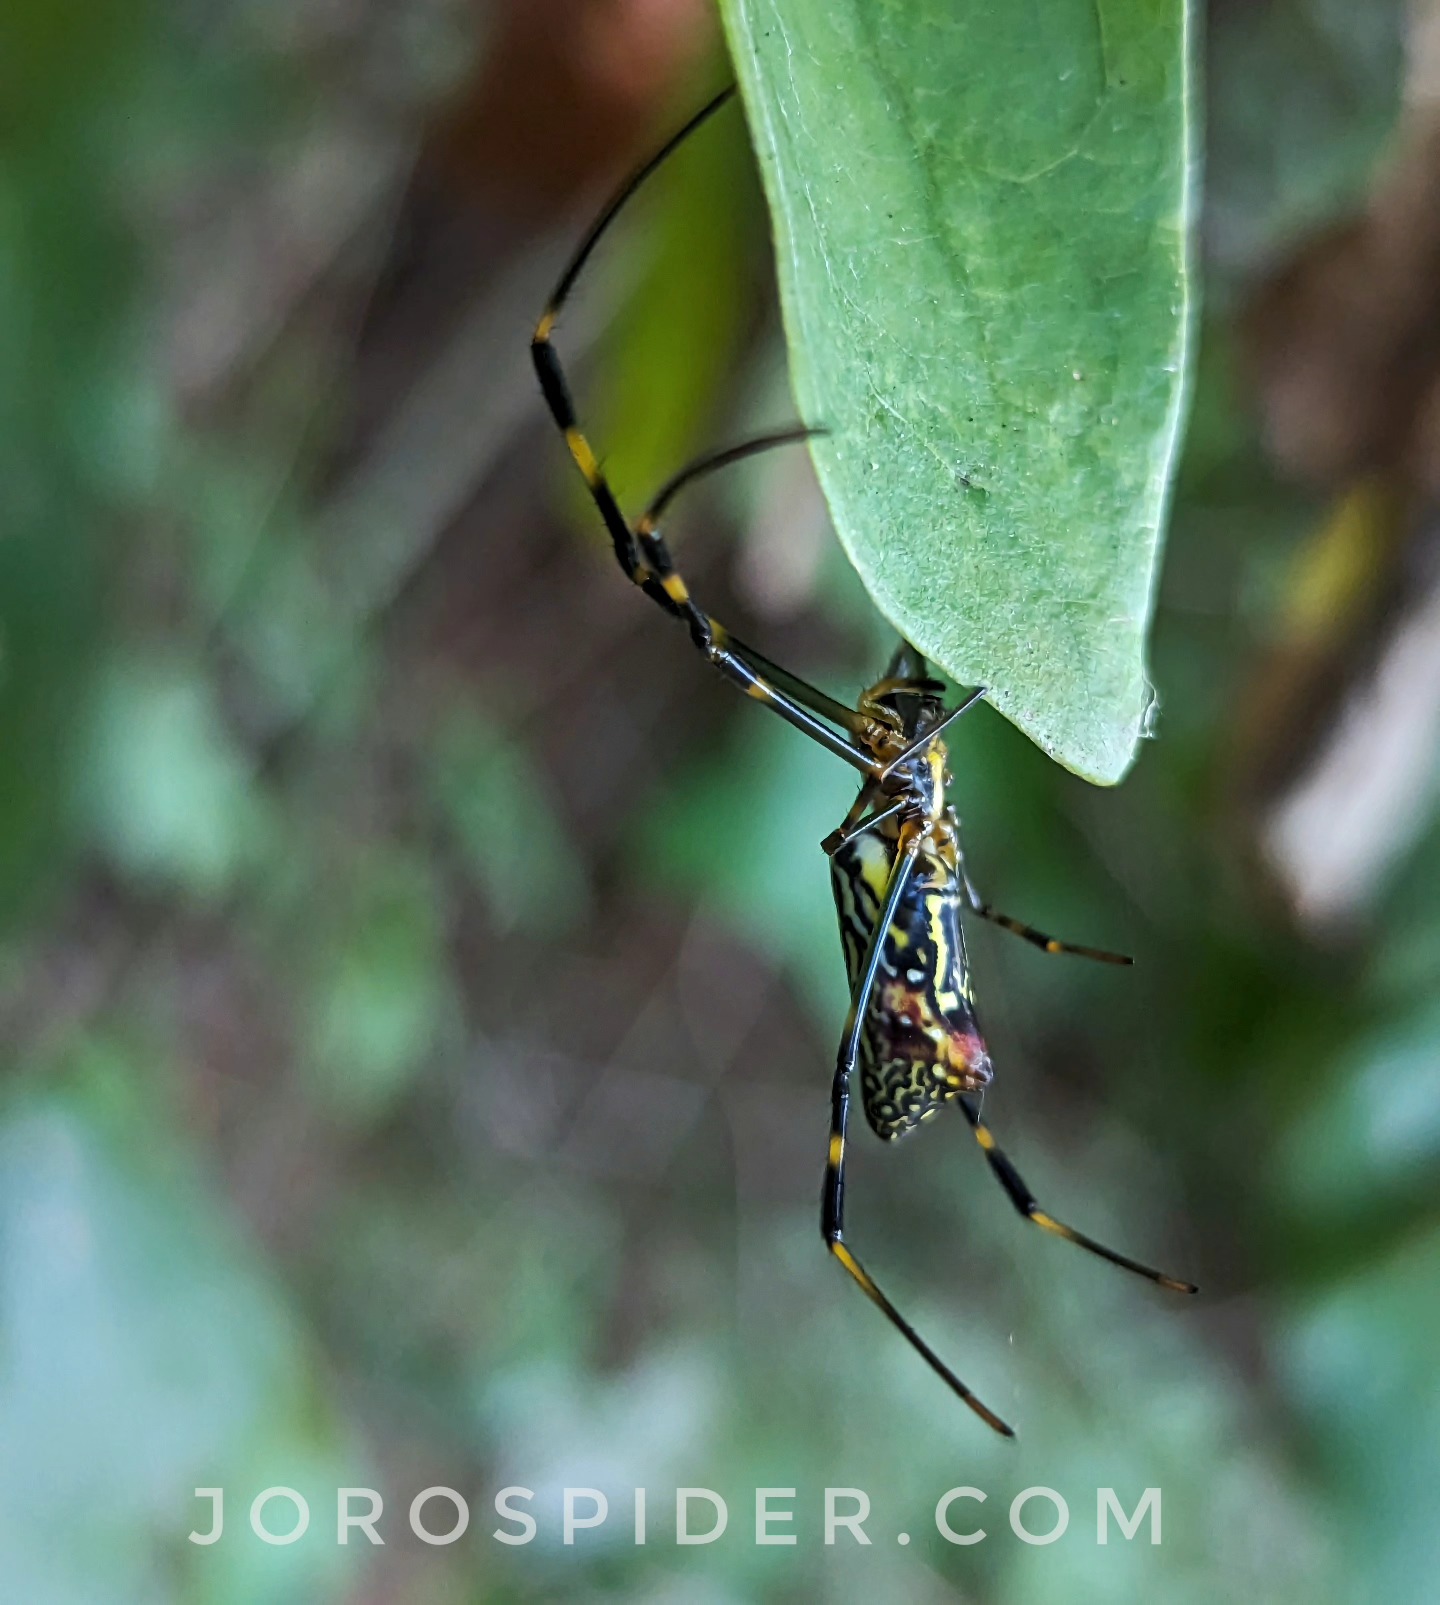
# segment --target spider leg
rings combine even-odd
[[[715,97],[627,180],[593,225],[562,274],[533,332],[530,352],[543,396],[609,533],[615,559],[626,576],[662,608],[688,625],[693,642],[712,664],[743,691],[860,771],[872,775],[879,767],[870,755],[825,722],[827,718],[851,732],[859,727],[860,715],[814,690],[786,675],[790,690],[774,683],[717,622],[695,604],[655,525],[660,511],[683,486],[708,472],[769,448],[809,437],[815,430],[794,429],[760,438],[698,460],[670,480],[637,526],[632,528],[580,424],[570,387],[552,339],[558,317],[591,253],[626,201],[682,141],[732,98],[733,86]]]
[[[879,822],[900,812],[911,806],[911,800],[907,795],[898,798],[887,806],[867,814],[865,810],[872,800],[867,788],[863,790],[841,824],[821,841],[822,851],[831,856],[850,841]]]
[[[868,722],[858,711],[824,693],[762,655],[754,648],[732,636],[730,644],[773,683],[810,709],[853,733],[865,727]]]
[[[1133,957],[1115,952],[1061,941],[1050,936],[1036,928],[1002,913],[983,900],[965,873],[964,883],[968,905],[976,915],[1016,935],[1047,953],[1079,956],[1107,964],[1128,966],[1134,963]]]
[[[557,320],[590,256],[622,207],[643,183],[685,139],[725,105],[734,94],[733,85],[716,95],[625,181],[589,229],[582,242],[566,266],[533,332],[530,351],[542,394],[589,489],[609,533],[617,562],[632,581],[641,586],[663,607],[668,601],[658,583],[644,570],[635,536],[579,424],[567,379],[551,338]]]
[[[886,895],[871,937],[869,950],[853,995],[839,1049],[832,1090],[830,1135],[822,1195],[822,1235],[827,1247],[870,1300],[969,1408],[1001,1435],[1014,1437],[1013,1429],[983,1403],[938,1356],[893,1305],[848,1246],[844,1236],[845,1163],[851,1076],[856,1062],[863,1023],[878,972],[884,939],[911,871],[921,839],[917,833],[903,842],[892,869]]]
[[[1171,1277],[1107,1247],[1053,1217],[1039,1207],[1038,1202],[980,1117],[978,1109],[967,1096],[957,1099],[975,1132],[976,1138],[990,1166],[1016,1210],[1024,1218],[1051,1233],[1077,1245],[1115,1265],[1139,1275],[1169,1290],[1191,1294],[1199,1292],[1195,1284]]]

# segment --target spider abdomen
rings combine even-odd
[[[894,1140],[964,1093],[982,1091],[992,1078],[991,1065],[973,1008],[963,935],[958,871],[939,855],[923,847],[882,943],[876,981],[862,1026],[859,1047],[860,1090],[867,1120],[882,1140]],[[897,845],[895,837],[881,825],[846,842],[832,857],[832,881],[850,985],[854,990],[867,953]]]

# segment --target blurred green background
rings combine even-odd
[[[997,1078],[986,1113],[1047,1208],[1203,1286],[1182,1304],[1020,1224],[956,1120],[895,1149],[855,1145],[851,1236],[908,1313],[1022,1437],[992,1440],[881,1323],[820,1248],[816,1207],[842,972],[820,839],[850,800],[841,768],[735,697],[612,569],[532,388],[528,326],[599,193],[725,73],[704,0],[535,0],[531,3],[15,0],[0,44],[0,1008],[0,1577],[25,1605],[279,1601],[1430,1601],[1440,1567],[1440,520],[1440,12],[1432,1],[1219,0],[1209,9],[1203,348],[1153,647],[1157,737],[1115,792],[1067,777],[987,709],[952,744],[972,869],[997,905],[1060,934],[1135,952],[1131,973],[1058,962],[982,928],[973,953]],[[598,261],[564,333],[590,423],[626,493],[642,497],[689,452],[789,418],[761,208],[736,115],[677,156]],[[891,644],[836,549],[802,452],[739,468],[680,510],[674,534],[695,583],[748,640],[846,696],[880,671]],[[1094,1543],[1096,1487],[1163,1488],[1163,1543]],[[447,1548],[407,1533],[409,1500],[439,1483],[471,1500],[471,1531]],[[310,1498],[310,1533],[276,1548],[248,1532],[249,1500],[278,1483]],[[1014,1539],[1005,1507],[1034,1483],[1070,1502],[1071,1530],[1050,1548]],[[673,1545],[673,1488],[721,1492],[731,1530],[712,1546]],[[935,1500],[962,1484],[986,1489],[984,1544],[952,1548],[934,1532]],[[385,1547],[334,1543],[336,1487],[380,1489]],[[872,1547],[820,1541],[825,1486],[867,1489]],[[795,1548],[752,1544],[755,1487],[798,1487]],[[610,1523],[561,1544],[559,1489],[607,1489]],[[495,1492],[534,1488],[535,1543],[495,1543]],[[225,1539],[187,1543],[213,1486],[227,1489]],[[650,1542],[632,1544],[629,1489],[650,1489]]]

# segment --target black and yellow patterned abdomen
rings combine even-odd
[[[982,1090],[992,1078],[991,1066],[973,1009],[962,927],[959,876],[955,868],[922,850],[884,939],[875,985],[861,1030],[859,1056],[862,1101],[869,1124],[882,1139],[893,1141],[963,1093]],[[832,883],[849,981],[853,993],[866,957],[896,849],[896,841],[883,824],[861,834],[837,850],[831,860]]]

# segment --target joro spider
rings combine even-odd
[[[694,647],[733,684],[860,772],[861,789],[842,823],[821,844],[829,859],[851,996],[832,1083],[830,1132],[822,1191],[821,1228],[824,1244],[873,1303],[965,1404],[998,1433],[1013,1438],[1014,1430],[974,1394],[895,1308],[847,1244],[843,1221],[848,1118],[857,1063],[864,1113],[881,1140],[894,1140],[954,1103],[968,1120],[993,1173],[1024,1220],[1175,1292],[1199,1290],[1102,1245],[1044,1211],[980,1117],[978,1098],[993,1078],[992,1066],[976,1017],[962,922],[966,909],[1050,953],[1069,953],[1112,964],[1131,964],[1125,955],[1064,943],[1000,912],[981,899],[966,874],[957,816],[946,795],[951,781],[943,733],[984,696],[983,686],[948,712],[919,652],[902,642],[883,676],[850,707],[804,682],[735,638],[694,600],[658,528],[660,518],[677,494],[700,477],[751,456],[819,433],[804,427],[763,435],[697,459],[669,479],[634,525],[625,516],[584,433],[552,338],[559,315],[594,248],[625,203],[673,150],[732,97],[733,85],[709,102],[625,182],[589,230],[566,267],[532,334],[531,352],[540,388],[604,522],[623,573],[666,612],[686,625]]]

